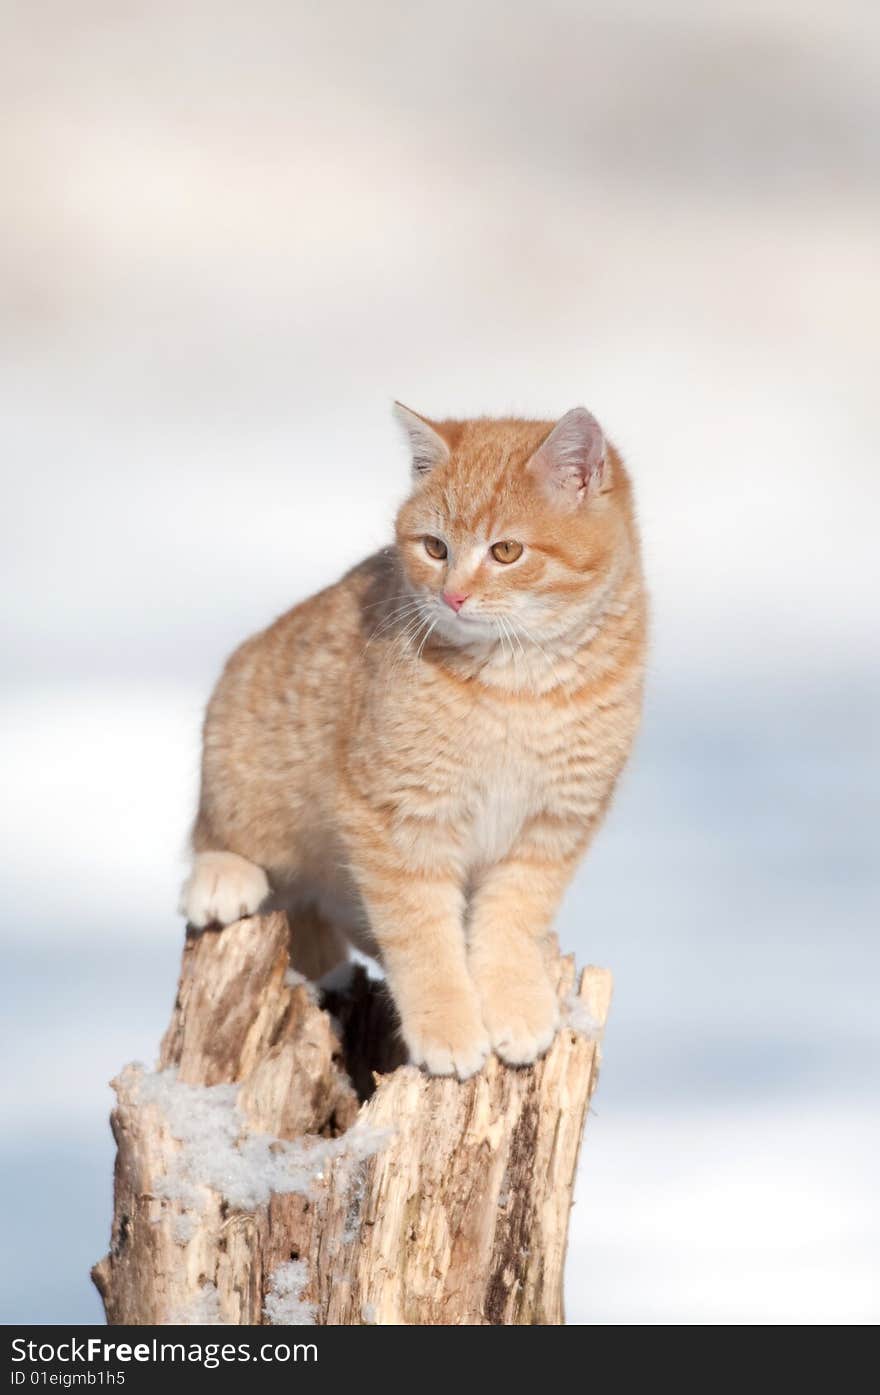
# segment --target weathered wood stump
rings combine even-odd
[[[221,931],[187,935],[176,1004],[155,1072],[129,1065],[114,1083],[118,1100],[111,1121],[117,1147],[111,1252],[92,1269],[110,1324],[123,1323],[522,1324],[563,1322],[562,1285],[568,1222],[580,1141],[598,1070],[599,1043],[610,999],[610,974],[588,967],[575,994],[573,959],[553,959],[566,1022],[546,1058],[530,1069],[510,1069],[492,1058],[480,1074],[467,1082],[429,1078],[402,1061],[392,1008],[383,988],[356,968],[347,986],[320,993],[290,970],[288,920],[278,913],[241,921]]]

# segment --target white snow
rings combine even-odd
[[[598,1040],[601,1034],[601,1024],[593,1017],[584,1001],[574,992],[570,992],[563,1002],[563,1021],[574,1031],[590,1040]]]
[[[184,1308],[173,1311],[167,1320],[170,1325],[217,1325],[221,1323],[218,1292],[214,1283],[206,1281],[202,1284],[199,1294],[188,1303]]]
[[[359,1161],[353,1168],[348,1180],[349,1201],[342,1238],[345,1243],[349,1243],[356,1238],[360,1227],[360,1218],[365,1195],[366,1176],[363,1161]]]
[[[191,1241],[198,1229],[198,1216],[191,1210],[184,1210],[176,1214],[172,1223],[172,1233],[176,1242],[185,1246]]]
[[[358,1122],[337,1140],[309,1136],[292,1142],[251,1130],[237,1105],[238,1085],[195,1086],[179,1081],[175,1069],[152,1073],[135,1063],[126,1067],[123,1076],[140,1104],[157,1105],[172,1136],[182,1145],[164,1178],[155,1183],[156,1194],[182,1207],[174,1222],[175,1239],[185,1245],[196,1231],[196,1216],[206,1207],[209,1188],[218,1193],[236,1210],[251,1211],[267,1203],[271,1194],[297,1192],[308,1195],[324,1175],[324,1169],[338,1159],[358,1165],[384,1145],[389,1131],[373,1129]]]
[[[310,999],[314,1002],[318,1001],[318,992],[315,983],[304,975],[290,966],[285,972],[284,981],[285,985],[292,988],[300,987],[304,987]]]
[[[278,1266],[271,1274],[264,1307],[265,1314],[272,1325],[312,1325],[315,1320],[315,1306],[302,1300],[301,1294],[308,1280],[308,1269],[303,1260],[292,1260]]]

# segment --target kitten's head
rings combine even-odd
[[[462,646],[500,641],[507,631],[538,643],[578,631],[594,620],[621,564],[630,551],[631,519],[628,485],[622,463],[594,417],[583,407],[574,408],[557,423],[507,419],[432,422],[396,403],[396,415],[407,433],[412,453],[413,491],[398,513],[396,525],[397,546],[408,583],[446,640]]]

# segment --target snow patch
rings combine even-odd
[[[172,1224],[172,1234],[175,1241],[182,1246],[187,1245],[194,1237],[198,1229],[198,1215],[191,1210],[182,1210],[175,1215]]]
[[[170,1325],[221,1325],[218,1291],[214,1283],[207,1281],[202,1284],[199,1294],[183,1307],[171,1313],[167,1320]]]
[[[315,1306],[303,1300],[301,1295],[308,1281],[308,1268],[303,1260],[293,1260],[282,1264],[272,1271],[265,1299],[264,1312],[272,1325],[313,1325],[315,1321]]]
[[[304,987],[310,1000],[317,1003],[319,995],[315,983],[304,975],[291,967],[288,967],[284,976],[284,981],[285,985],[291,988]]]
[[[137,1064],[126,1067],[122,1077],[139,1104],[153,1104],[161,1111],[170,1134],[182,1145],[155,1186],[155,1194],[180,1206],[182,1212],[174,1217],[174,1239],[184,1245],[192,1239],[209,1198],[208,1188],[221,1195],[233,1209],[248,1212],[266,1204],[273,1193],[311,1193],[316,1182],[323,1180],[325,1169],[340,1158],[356,1167],[381,1148],[391,1131],[370,1128],[359,1121],[337,1140],[308,1136],[291,1142],[251,1130],[237,1103],[238,1085],[195,1086],[179,1081],[174,1068],[152,1074]]]
[[[349,1243],[356,1239],[360,1229],[360,1221],[366,1190],[366,1173],[363,1159],[355,1164],[348,1178],[348,1204],[342,1238],[344,1243]]]
[[[562,1003],[563,1018],[567,1026],[577,1033],[590,1040],[595,1041],[600,1039],[602,1031],[601,1024],[590,1012],[585,1002],[574,992],[570,992]]]

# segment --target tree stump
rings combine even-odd
[[[113,1082],[118,1100],[110,1121],[117,1145],[111,1248],[92,1271],[109,1323],[550,1324],[563,1322],[562,1285],[568,1222],[581,1136],[599,1065],[599,1040],[610,1000],[611,974],[588,967],[574,993],[574,959],[552,955],[565,1022],[547,1056],[532,1068],[510,1069],[494,1058],[468,1082],[431,1078],[402,1062],[393,1010],[383,987],[354,967],[345,986],[319,990],[290,969],[290,933],[285,915],[276,913],[187,937],[177,998],[155,1073],[132,1064]]]

